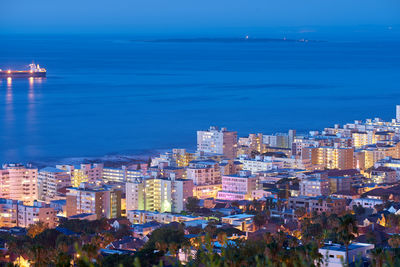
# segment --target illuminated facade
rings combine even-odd
[[[221,184],[221,175],[220,168],[218,163],[212,160],[206,160],[202,161],[192,161],[187,168],[187,178],[192,180],[195,185],[202,185]]]
[[[387,157],[400,158],[400,143],[392,145],[371,145],[359,150],[355,151],[355,159],[356,167],[362,170],[368,169],[374,166],[376,162],[383,159]]]
[[[32,206],[24,205],[22,201],[0,198],[0,227],[28,227],[32,224],[39,222],[39,221],[45,223],[50,228],[54,228],[57,224],[56,211],[48,204],[40,202],[34,201]]]
[[[47,167],[40,170],[38,176],[38,199],[41,200],[46,201],[54,200],[57,194],[57,190],[61,188],[71,186],[71,178],[67,171],[51,167]]]
[[[302,159],[310,159],[313,165],[318,165],[324,168],[331,169],[350,169],[354,168],[354,148],[347,148],[325,147],[306,147],[302,149]]]
[[[218,194],[217,199],[234,200],[245,200],[243,199],[252,200],[252,192],[258,189],[258,178],[252,174],[248,171],[241,171],[236,175],[222,176],[222,190]]]
[[[127,217],[132,224],[143,224],[145,223],[154,221],[165,224],[168,224],[172,222],[176,222],[183,223],[189,221],[200,220],[204,219],[201,217],[185,215],[170,213],[164,213],[148,211],[140,210],[131,210],[129,211],[128,212]]]
[[[145,209],[144,205],[144,201],[145,183],[143,183],[142,179],[137,179],[126,183],[126,209],[127,211],[134,210],[143,210]]]
[[[61,169],[67,171],[67,173],[71,175],[71,183],[72,187],[78,187],[81,183],[85,183],[87,182],[91,183],[95,183],[102,180],[102,176],[103,166],[102,164],[81,164],[77,166],[71,165],[57,165],[56,168]]]
[[[194,186],[193,191],[193,196],[197,197],[198,199],[217,198],[218,192],[222,190],[222,184],[212,184],[210,185],[198,185]]]
[[[146,178],[138,179],[134,182],[126,183],[127,211],[140,209],[148,211],[171,212],[179,213],[185,209],[185,205],[187,198],[193,196],[193,181],[188,179],[144,177]]]
[[[300,188],[300,195],[305,196],[315,197],[320,196],[326,196],[330,195],[330,183],[328,179],[320,178],[305,178],[301,180],[300,180],[299,184]]]
[[[38,199],[37,181],[38,171],[36,168],[26,167],[20,164],[4,164],[2,170],[0,170],[0,198],[4,198],[25,201],[23,202],[33,203],[33,201]]]
[[[98,187],[92,186],[86,183],[81,183],[79,187],[74,187],[68,188],[66,209],[67,211],[67,217],[73,216],[79,214],[96,214],[97,219],[104,217],[109,219],[113,218],[117,218],[121,216],[121,190],[115,189],[109,186]]]
[[[239,160],[243,165],[243,170],[247,170],[251,172],[252,173],[256,173],[269,170],[283,168],[285,164],[281,161],[274,161],[272,158],[271,160],[258,156],[254,159],[244,158],[240,158]]]
[[[223,155],[228,158],[236,158],[237,154],[237,132],[229,131],[224,127],[220,130],[216,127],[210,127],[210,129],[206,131],[197,131],[197,150],[201,152],[208,154],[212,154]]]

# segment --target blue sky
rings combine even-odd
[[[212,33],[225,32],[238,33],[248,31],[268,31],[268,29],[291,27],[296,28],[301,31],[318,27],[355,28],[365,25],[384,28],[397,27],[400,23],[400,0],[394,0],[227,0],[111,0],[15,0],[13,1],[0,1],[0,33],[134,33],[138,34],[151,33],[157,34],[192,33]]]

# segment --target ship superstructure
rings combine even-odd
[[[4,70],[0,69],[0,78],[20,78],[39,77],[46,77],[47,72],[45,68],[41,68],[38,63],[37,65],[33,63],[29,65],[29,70]]]

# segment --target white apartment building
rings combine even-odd
[[[238,160],[243,164],[242,167],[243,170],[247,170],[254,174],[255,173],[276,169],[280,169],[284,167],[284,162],[280,161],[270,160],[266,158],[258,156],[254,159],[251,159],[242,157]]]
[[[126,182],[126,209],[127,211],[134,210],[144,210],[144,200],[145,184],[142,180],[143,179],[138,179],[128,182]]]
[[[319,252],[322,256],[322,266],[327,267],[341,267],[347,262],[346,255],[346,250],[345,246],[337,244],[333,244],[327,243],[323,247],[319,249]],[[370,252],[370,251],[374,249],[374,244],[358,243],[351,243],[348,248],[348,254],[349,258],[348,261],[351,267],[355,263],[359,262],[362,258],[366,258]]]
[[[127,217],[129,221],[133,224],[143,224],[148,222],[155,221],[160,223],[167,224],[173,222],[179,222],[179,223],[198,220],[202,220],[204,218],[202,217],[194,216],[177,214],[171,213],[162,213],[155,211],[133,210],[131,210],[127,212]]]
[[[130,182],[126,184],[126,195],[127,205],[126,207],[127,211],[132,210],[141,210],[165,212],[172,212],[179,213],[185,209],[186,200],[193,195],[193,181],[189,179],[160,178],[150,177],[146,177],[142,179],[138,179],[134,182]]]
[[[300,188],[300,195],[305,196],[317,197],[318,196],[326,196],[330,195],[330,183],[328,179],[318,178],[305,178],[301,180],[300,180],[299,184]]]
[[[225,128],[217,129],[219,128],[211,126],[209,130],[205,131],[197,131],[197,150],[204,153],[208,154],[223,155],[228,158],[236,158],[237,152],[237,132],[229,131]]]
[[[37,180],[38,170],[34,168],[29,167],[19,164],[4,164],[2,170],[0,170],[0,198],[4,198],[24,201],[26,202],[33,203],[33,201],[38,199]]]
[[[38,176],[38,199],[40,200],[47,201],[54,200],[57,195],[57,191],[61,188],[67,187],[71,186],[71,178],[67,171],[51,167],[47,167],[40,170]]]

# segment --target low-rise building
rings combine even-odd
[[[307,178],[301,179],[299,183],[300,187],[300,195],[307,196],[327,196],[331,193],[330,191],[330,187],[329,180],[325,178],[315,177],[316,178],[312,177],[313,178]]]
[[[237,175],[223,176],[222,179],[222,190],[218,194],[217,198],[220,199],[231,200],[235,200],[252,199],[252,192],[258,189],[258,180],[256,175],[252,175],[250,171],[240,171]]]
[[[300,208],[304,208],[306,212],[310,213],[314,212],[321,213],[323,212],[340,214],[345,211],[347,206],[346,199],[342,199],[330,197],[315,197],[299,196],[297,197],[290,197],[288,203],[288,208],[294,210]]]
[[[27,227],[38,222],[42,222],[46,224],[49,228],[53,228],[57,226],[57,220],[56,213],[55,209],[48,204],[42,202],[34,201],[32,205],[24,205],[22,201],[17,200],[5,199],[0,199],[0,227]]]
[[[365,173],[365,176],[370,179],[371,179],[371,182],[378,184],[386,183],[387,184],[395,183],[397,181],[396,172],[395,170],[388,167],[385,167],[381,166],[376,168],[372,168]]]
[[[327,243],[323,247],[319,249],[319,252],[322,256],[322,266],[331,267],[342,267],[344,263],[349,262],[350,266],[358,262],[362,261],[362,259],[367,257],[369,253],[376,247],[372,244],[360,243],[351,243],[348,247],[348,260],[346,257],[346,247],[342,245]]]
[[[221,222],[224,223],[229,224],[238,229],[245,232],[248,231],[252,232],[254,228],[253,223],[253,219],[254,215],[248,214],[236,214],[234,215],[226,216],[221,218]]]
[[[167,224],[173,222],[178,222],[180,223],[189,221],[202,220],[203,218],[204,217],[185,215],[170,213],[161,213],[156,211],[152,212],[153,211],[135,210],[131,210],[127,212],[127,217],[132,224],[143,224],[148,222],[155,221],[160,223]]]

